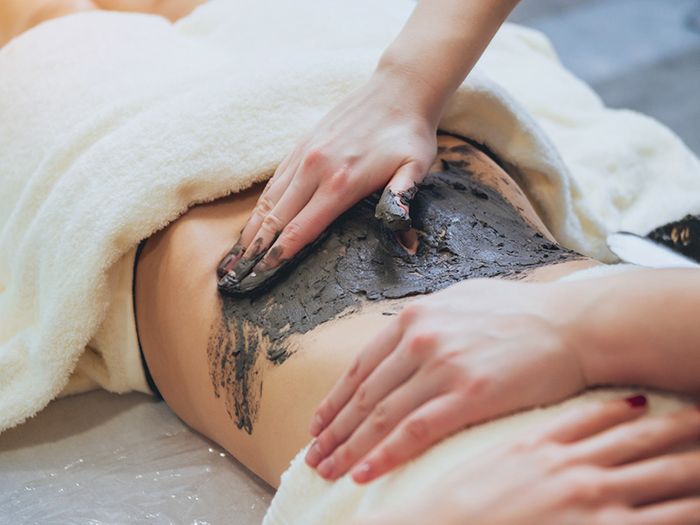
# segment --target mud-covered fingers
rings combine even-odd
[[[605,484],[606,488],[616,496],[631,505],[636,506],[672,499],[700,495],[700,451],[696,450],[689,452],[672,454],[641,461],[607,470]]]
[[[553,441],[565,444],[581,440],[618,425],[635,419],[646,413],[647,405],[647,398],[642,395],[636,395],[627,398],[592,402],[572,410],[568,410],[539,431],[532,439],[539,441]]]
[[[220,278],[233,271],[236,266],[249,249],[266,216],[274,209],[278,201],[287,189],[295,172],[294,156],[291,156],[289,162],[285,165],[280,165],[258,200],[254,209],[245,224],[236,242],[219,264],[217,268],[217,273]]]
[[[694,407],[667,415],[642,419],[622,424],[577,443],[572,444],[570,452],[572,460],[607,466],[621,465],[671,451],[675,448],[695,443],[700,439],[700,411]]]
[[[394,320],[378,334],[376,338],[360,352],[349,369],[344,373],[321,403],[313,416],[309,431],[315,437],[331,423],[355,393],[360,384],[370,375],[389,354],[393,352],[401,340],[403,332],[403,327],[398,321]]]
[[[377,446],[354,467],[351,471],[352,478],[358,483],[367,483],[414,458],[440,440],[466,426],[458,415],[464,411],[464,403],[462,397],[456,394],[446,394],[429,401],[416,410],[407,417]]]
[[[233,274],[236,278],[236,292],[240,294],[249,293],[262,287],[301,250],[309,246],[320,237],[335,217],[324,221],[318,220],[317,211],[320,207],[326,206],[326,198],[317,190],[310,199],[296,215],[290,219],[271,214],[266,218],[268,226],[263,223],[263,227],[266,231],[265,235],[260,235],[254,240],[249,249],[250,255],[246,254],[233,269]],[[264,241],[276,238],[275,242],[267,246]],[[303,202],[304,195],[298,194],[293,198],[300,197]],[[272,232],[276,228],[282,228],[281,231]]]
[[[331,423],[320,432],[307,457],[307,463],[314,468],[323,460],[335,451],[337,447],[344,443],[371,414],[374,409],[392,392],[401,386],[414,372],[417,366],[415,362],[405,358],[405,355],[399,352],[393,352],[376,367],[357,387],[352,393],[351,397],[338,412]],[[423,385],[413,386],[420,403],[424,400],[424,390],[436,390],[436,385],[426,381]]]
[[[375,218],[381,221],[386,228],[392,231],[405,231],[411,227],[410,204],[417,191],[417,185],[425,177],[427,170],[422,168],[419,164],[412,162],[403,165],[399,168],[386,186],[377,204],[375,211]]]
[[[264,216],[245,253],[234,267],[233,271],[239,281],[245,278],[259,261],[266,260],[266,265],[272,268],[280,265],[283,256],[278,248],[273,250],[271,247],[277,238],[295,219],[299,213],[312,199],[316,188],[312,182],[296,178],[289,185],[285,193],[280,198],[276,205]]]
[[[631,515],[629,523],[636,525],[700,525],[700,497],[690,497],[656,504],[643,507],[635,510]]]
[[[391,392],[382,400],[376,404],[369,414],[359,420],[359,424],[353,430],[350,436],[318,465],[318,471],[321,476],[327,479],[336,479],[342,476],[386,437],[399,423],[424,404],[433,398],[441,396],[441,389],[442,383],[439,378],[420,373],[413,376],[407,381]]]

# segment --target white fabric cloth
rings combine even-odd
[[[368,78],[384,48],[400,29],[414,4],[408,0],[300,0],[223,0],[208,3],[174,26],[160,17],[110,13],[79,14],[47,22],[25,33],[0,50],[0,430],[16,425],[37,412],[65,388],[74,370],[110,390],[123,393],[139,381],[129,376],[125,351],[100,349],[93,360],[80,358],[105,321],[114,297],[115,264],[142,239],[168,224],[190,207],[241,190],[268,177],[286,152],[341,98]],[[605,230],[621,228],[642,232],[654,225],[700,209],[699,163],[670,131],[641,115],[606,110],[591,91],[561,68],[545,39],[532,31],[508,25],[502,29],[475,72],[452,99],[441,126],[485,143],[511,165],[554,235],[567,246],[602,259],[611,259],[604,245]]]
[[[104,319],[97,332],[88,343],[85,350],[81,355],[68,383],[60,395],[69,395],[91,390],[103,385],[113,384],[115,378],[123,383],[123,390],[143,392],[149,394],[153,393],[148,384],[142,363],[137,331],[134,308],[133,285],[136,248],[132,248],[114,264],[108,275],[111,299]]]

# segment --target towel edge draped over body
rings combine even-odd
[[[407,0],[342,2],[325,0],[244,2],[212,1],[175,25],[159,17],[110,13],[78,14],[44,23],[19,37],[0,51],[0,431],[15,426],[35,414],[58,395],[97,385],[118,393],[142,386],[142,372],[127,364],[126,350],[94,344],[125,328],[109,320],[129,257],[137,243],[173,221],[191,206],[237,192],[269,177],[282,157],[341,98],[368,78],[383,50],[399,30],[414,4]],[[668,129],[636,113],[606,110],[594,93],[562,68],[546,40],[536,32],[514,26],[504,26],[475,70],[448,105],[441,127],[484,143],[507,162],[556,238],[566,246],[605,261],[613,261],[603,242],[606,231],[621,228],[642,233],[659,224],[700,210],[699,162]]]

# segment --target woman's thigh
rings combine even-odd
[[[267,349],[261,344],[243,374],[239,366],[227,380],[241,381],[240,385],[225,385],[217,370],[223,366],[221,361],[236,359],[236,334],[223,319],[221,298],[217,289],[216,266],[229,249],[256,203],[260,187],[243,193],[193,208],[174,223],[149,239],[139,261],[136,280],[136,310],[140,339],[149,368],[167,403],[186,423],[223,446],[248,467],[274,486],[292,457],[308,440],[307,426],[314,408],[361,349],[391,321],[391,315],[407,300],[367,302],[351,315],[340,316],[303,333],[293,335],[289,342],[297,350],[280,365],[263,358]],[[536,229],[548,234],[527,201],[502,170],[482,153],[470,147],[462,153],[485,185],[498,188]],[[529,274],[528,279],[548,280],[591,264],[585,259],[552,266],[545,266]],[[238,411],[247,411],[248,420],[245,424]],[[441,145],[449,144],[451,139],[441,138]]]

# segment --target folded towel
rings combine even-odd
[[[115,263],[144,238],[167,225],[194,204],[210,201],[266,179],[295,142],[345,95],[368,78],[381,53],[405,21],[414,3],[408,0],[305,0],[291,3],[284,0],[222,0],[208,3],[174,26],[160,17],[97,12],[74,15],[41,24],[0,49],[0,432],[32,416],[65,388],[85,348],[102,326],[112,301]],[[639,114],[608,112],[587,88],[564,72],[542,36],[521,28],[505,26],[475,72],[454,97],[441,126],[485,143],[510,164],[555,236],[567,246],[602,259],[611,259],[604,245],[605,229],[649,229],[649,209],[662,221],[700,210],[697,161],[670,132]],[[80,362],[80,374],[117,393],[132,388],[119,355],[96,356]]]

